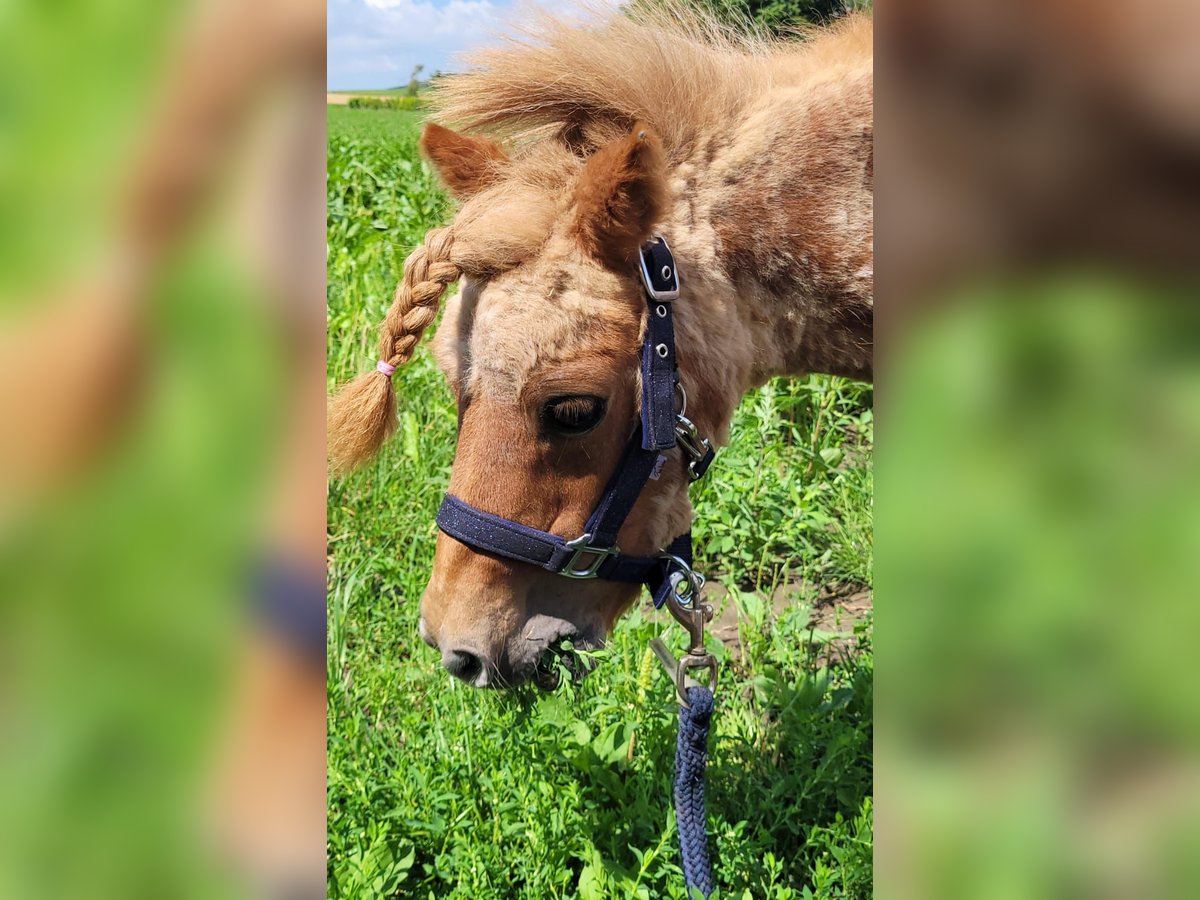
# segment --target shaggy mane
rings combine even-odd
[[[462,204],[455,221],[455,263],[467,274],[485,278],[515,266],[538,250],[562,209],[558,199],[577,175],[583,159],[629,132],[635,122],[647,123],[660,138],[668,168],[684,162],[716,135],[734,133],[745,116],[773,87],[815,88],[820,82],[841,80],[863,55],[870,58],[871,34],[869,17],[850,14],[831,26],[796,32],[797,40],[771,39],[747,26],[737,31],[673,0],[637,0],[623,11],[584,0],[566,13],[533,9],[500,44],[466,54],[467,71],[441,78],[434,90],[431,121],[502,140],[512,155],[499,181]]]
[[[518,145],[556,137],[581,156],[628,131],[635,121],[646,121],[661,137],[668,156],[676,161],[689,151],[699,133],[729,123],[774,80],[781,55],[796,53],[797,44],[737,33],[696,12],[668,2],[646,2],[622,11],[587,4],[566,15],[533,10],[501,45],[479,50],[465,56],[469,71],[442,78],[434,92],[435,119],[454,127],[491,133]]]

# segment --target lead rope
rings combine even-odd
[[[704,627],[712,616],[712,607],[701,602],[702,578],[692,571],[689,577],[674,577],[665,602],[673,617],[688,630],[691,639],[688,653],[680,660],[675,659],[660,637],[653,639],[649,645],[675,683],[679,717],[675,766],[674,799],[682,865],[689,898],[708,898],[715,890],[711,869],[706,828],[705,779],[707,760],[707,742],[714,704],[717,667],[715,658],[704,649]],[[708,670],[708,685],[690,678],[689,672],[700,669]]]
[[[707,899],[715,890],[711,869],[706,828],[705,783],[707,756],[707,742],[714,701],[712,690],[704,686],[692,686],[687,689],[688,705],[679,704],[679,711],[674,798],[683,870],[689,898],[697,891]]]

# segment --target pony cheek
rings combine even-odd
[[[626,589],[622,586],[617,586],[617,589],[606,611],[606,618],[603,628],[603,635],[606,639],[613,631],[619,619],[631,609],[642,593],[640,585],[635,589]]]
[[[682,463],[673,457],[668,457],[659,480],[650,481],[621,533],[620,547],[627,552],[641,554],[652,554],[669,543],[673,538],[688,531],[692,522],[692,508],[688,492],[689,481],[683,471]]]

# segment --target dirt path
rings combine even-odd
[[[819,590],[804,582],[794,582],[778,586],[772,595],[768,623],[786,609],[796,604],[804,603],[815,594],[808,625],[813,631],[825,635],[837,635],[830,638],[819,657],[826,661],[830,655],[842,654],[854,647],[854,627],[869,615],[873,607],[873,597],[870,590],[860,585],[827,586]],[[708,630],[724,643],[737,656],[742,655],[738,630],[738,609],[725,585],[714,579],[705,589],[705,600],[714,606],[716,615]]]

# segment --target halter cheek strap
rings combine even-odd
[[[448,493],[444,498],[436,520],[440,530],[473,549],[535,566],[566,577],[646,584],[658,609],[672,597],[685,602],[698,595],[705,579],[692,569],[692,546],[690,529],[653,556],[636,556],[622,553],[617,545],[618,534],[648,480],[658,477],[667,450],[679,445],[687,460],[690,479],[696,480],[706,472],[716,452],[685,415],[686,408],[676,413],[675,402],[679,387],[671,304],[679,295],[678,277],[670,248],[660,235],[641,248],[640,273],[649,308],[641,359],[642,389],[640,421],[581,536],[571,540],[483,511]]]

